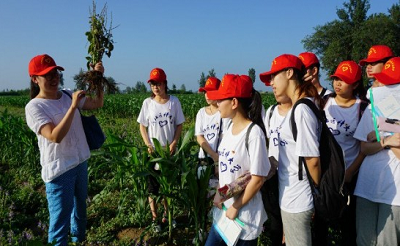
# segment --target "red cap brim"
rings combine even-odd
[[[59,70],[64,71],[64,68],[59,66],[53,66],[49,67],[43,70],[39,73],[34,74],[34,75],[41,76],[46,74],[55,68],[57,68]]]
[[[396,80],[397,79],[392,78],[387,75],[383,73],[375,73],[377,74],[372,74],[372,76],[373,76],[381,83],[387,85],[391,85],[400,83],[400,81]]]

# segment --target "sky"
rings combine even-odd
[[[246,74],[251,67],[256,71],[255,89],[266,92],[267,88],[259,79],[259,74],[270,70],[272,60],[283,53],[298,54],[305,51],[301,41],[307,36],[313,34],[316,27],[337,19],[336,10],[343,7],[344,0],[282,0],[278,1],[262,0],[185,0],[97,0],[97,13],[107,4],[109,21],[112,19],[114,47],[110,58],[104,57],[105,76],[114,78],[122,90],[128,86],[134,87],[138,81],[147,82],[151,69],[158,67],[163,68],[166,73],[169,87],[175,84],[178,89],[184,84],[187,90],[198,91],[200,75],[214,69],[217,77],[221,79],[225,73]],[[85,34],[89,29],[89,18],[93,0],[0,0],[0,90],[17,90],[29,88],[28,64],[32,57],[41,54],[48,54],[53,57],[58,65],[64,67],[64,82],[66,88],[74,88],[73,76],[79,73],[81,68],[86,69],[86,60],[88,44]],[[388,13],[388,9],[399,1],[393,0],[371,0],[368,15],[375,13]],[[323,75],[323,85],[329,87],[329,83]]]

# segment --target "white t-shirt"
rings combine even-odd
[[[319,95],[321,93],[323,89],[326,89],[325,93],[322,95],[319,96],[323,97],[327,95],[332,94],[332,91],[328,89],[324,88],[319,91],[318,92]]]
[[[366,156],[360,168],[356,188],[354,194],[374,202],[397,206],[400,206],[400,161],[390,149],[384,149],[374,154]],[[367,142],[367,136],[374,128],[371,111],[371,104],[365,111],[358,126],[354,135],[355,138],[361,141]]]
[[[334,97],[329,97],[325,105],[324,111],[326,115],[327,121],[327,125],[330,130],[341,147],[344,153],[346,169],[351,165],[358,155],[360,151],[360,144],[359,140],[355,139],[353,136],[359,122],[359,116],[361,99],[357,99],[355,103],[350,107],[346,108],[338,105]]]
[[[62,95],[60,99],[53,100],[47,99],[35,98],[29,101],[25,108],[27,125],[37,136],[40,153],[40,162],[42,167],[41,176],[45,183],[50,181],[87,160],[90,156],[90,151],[88,146],[83,128],[80,114],[78,110],[76,110],[69,130],[61,142],[57,143],[52,142],[38,133],[44,124],[52,123],[57,126],[66,114],[71,104],[71,99],[63,93],[61,93]],[[81,99],[79,107],[83,106],[85,99]]]
[[[169,100],[165,103],[161,104],[150,98],[145,99],[141,108],[137,121],[139,123],[147,128],[148,135],[151,142],[154,147],[153,138],[155,138],[160,142],[161,146],[166,146],[168,141],[169,145],[173,140],[176,129],[176,126],[182,124],[185,120],[179,99],[174,96],[170,95]]]
[[[279,114],[278,105],[275,106],[270,119],[270,115],[273,105],[271,105],[267,110],[267,111],[264,118],[264,126],[265,124],[267,138],[269,138],[269,147],[268,152],[270,157],[273,156],[278,162],[279,160],[279,141],[278,134],[280,127],[281,129],[281,124],[285,118],[286,117]]]
[[[305,168],[303,163],[303,179],[299,180],[298,174],[299,170],[298,166],[299,156],[306,157],[319,157],[319,142],[321,126],[318,120],[310,108],[304,104],[299,104],[295,111],[295,119],[297,127],[297,142],[294,141],[293,135],[290,123],[290,117],[292,113],[292,109],[288,112],[286,116],[281,122],[274,135],[277,139],[272,144],[279,147],[279,164],[278,168],[279,186],[279,199],[281,209],[289,213],[298,213],[307,211],[313,208],[313,200],[310,185],[307,176]]]
[[[215,114],[211,115],[206,113],[206,107],[202,107],[198,112],[196,116],[195,131],[195,135],[198,136],[200,135],[203,136],[213,150],[216,151],[217,145],[220,140],[220,136],[222,136],[222,130],[221,128],[222,124],[222,120],[220,116],[220,112],[218,110]],[[200,158],[205,158],[205,152],[201,147],[198,156]]]
[[[246,133],[249,126],[242,130],[239,134],[235,135],[232,134],[232,124],[226,132],[218,148],[219,160],[219,181],[220,187],[230,183],[236,179],[241,175],[248,171],[253,175],[262,176],[266,177],[270,169],[270,164],[268,158],[268,152],[266,148],[266,140],[260,126],[254,125],[250,132],[248,140],[248,150],[246,149],[245,144]],[[238,218],[246,224],[246,226],[240,235],[240,239],[245,240],[251,240],[257,238],[263,230],[263,223],[267,220],[267,215],[264,209],[260,190],[248,203],[239,210]],[[228,209],[233,203],[235,198],[232,198],[224,202],[225,205]]]

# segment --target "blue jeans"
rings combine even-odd
[[[74,168],[61,175],[50,182],[46,183],[46,192],[50,217],[48,237],[48,242],[50,243],[55,242],[55,245],[68,245],[68,232],[71,230],[72,242],[81,242],[85,240],[85,234],[87,218],[86,211],[86,202],[88,186],[88,177],[87,160]]]
[[[226,243],[224,242],[222,238],[216,230],[214,226],[212,226],[206,241],[205,246],[226,246]],[[257,246],[258,239],[250,240],[241,240],[239,239],[236,245],[237,246]]]

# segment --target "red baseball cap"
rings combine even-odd
[[[371,47],[368,52],[368,57],[365,59],[360,60],[359,64],[362,66],[363,66],[367,63],[371,63],[383,60],[384,59],[390,58],[394,56],[393,52],[392,51],[388,46],[384,45],[375,45]]]
[[[218,100],[230,98],[248,98],[252,97],[253,83],[250,77],[246,75],[226,74],[222,79],[221,83],[218,89],[219,90],[209,91],[207,93],[208,98],[212,100]]]
[[[218,89],[221,81],[218,78],[214,77],[209,77],[206,82],[204,87],[200,87],[198,91],[200,92],[204,92],[213,91]]]
[[[283,70],[283,69],[288,68],[295,68],[301,71],[304,66],[301,60],[296,56],[289,54],[284,54],[275,58],[272,62],[270,71],[266,72],[260,74],[260,80],[266,84],[268,86],[270,85],[271,75]]]
[[[334,74],[329,77],[336,77],[348,84],[352,84],[360,80],[361,80],[361,76],[362,72],[361,73],[361,68],[356,62],[352,61],[342,61],[338,66]]]
[[[29,74],[30,76],[37,75],[39,76],[44,75],[51,71],[52,69],[56,68],[62,71],[64,71],[64,67],[57,66],[53,58],[46,54],[41,54],[43,55],[34,56],[29,63]]]
[[[319,61],[317,57],[314,53],[310,52],[302,52],[304,53],[300,53],[299,56],[298,56],[303,63],[306,69],[313,65],[319,64]]]
[[[400,57],[394,57],[390,59],[385,63],[384,67],[380,73],[373,74],[374,77],[381,83],[387,85],[397,84],[400,83]]]
[[[150,79],[148,81],[149,84],[152,81],[159,82],[157,83],[165,82],[166,80],[166,75],[163,69],[159,68],[155,68],[151,70],[150,75]]]

